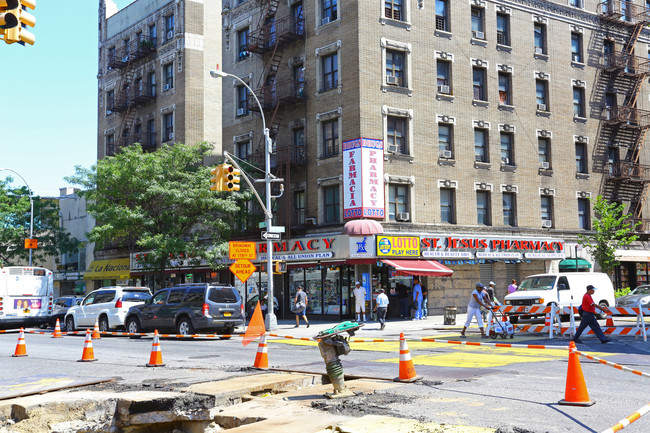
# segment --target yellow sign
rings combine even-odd
[[[229,243],[229,258],[232,260],[246,259],[247,260],[256,260],[255,242],[231,241]]]
[[[416,258],[420,256],[420,237],[396,236],[383,236],[379,235],[376,236],[377,242],[377,256],[383,256],[414,257]]]
[[[34,249],[38,248],[38,243],[37,239],[25,239],[25,249]]]
[[[94,260],[85,272],[84,279],[89,280],[115,279],[120,280],[128,279],[130,276],[130,267],[129,258],[123,259]]]
[[[256,267],[250,260],[246,259],[239,259],[229,267],[230,271],[244,284],[250,276],[256,271]]]

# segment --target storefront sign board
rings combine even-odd
[[[293,261],[303,261],[324,260],[332,258],[347,258],[349,253],[349,243],[348,236],[344,235],[335,235],[331,236],[325,236],[298,238],[272,242],[274,259]],[[256,247],[257,257],[256,261],[265,261],[267,256],[267,242],[257,242]]]
[[[384,219],[385,212],[384,203],[384,175],[383,140],[363,138],[360,138],[343,142],[342,150],[344,194],[343,199],[343,219],[364,218]]]
[[[375,256],[375,249],[374,236],[349,236],[349,244],[350,258],[371,258]]]
[[[396,257],[420,257],[420,237],[411,236],[413,237],[405,236],[392,236],[376,235],[377,255],[379,257],[391,256]]]
[[[249,260],[255,260],[256,258],[255,242],[229,241],[229,258],[232,260],[246,259]]]
[[[461,259],[469,259],[473,258],[484,259],[503,259],[518,260],[524,257],[528,259],[561,259],[565,257],[565,241],[560,239],[542,238],[507,237],[433,234],[420,237],[422,256],[428,258]]]

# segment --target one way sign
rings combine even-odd
[[[264,240],[280,240],[281,238],[281,234],[279,233],[268,232],[264,231],[266,232],[262,232],[261,237]]]

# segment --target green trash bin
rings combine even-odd
[[[456,324],[456,320],[457,308],[452,306],[448,306],[444,307],[444,325],[454,325]]]

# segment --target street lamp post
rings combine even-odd
[[[33,239],[33,196],[32,191],[28,184],[22,176],[17,172],[12,169],[6,168],[0,168],[0,171],[9,171],[15,174],[23,180],[29,191],[30,203],[30,239]],[[29,266],[32,267],[32,248],[29,248]]]
[[[232,77],[242,84],[254,98],[259,108],[263,125],[263,131],[265,146],[265,173],[266,205],[264,210],[266,218],[266,230],[270,232],[272,227],[273,215],[271,201],[271,184],[272,180],[270,170],[270,157],[272,150],[269,130],[266,125],[265,118],[261,103],[256,95],[247,83],[238,76],[224,72],[220,70],[211,70],[210,75],[214,78]],[[277,329],[277,319],[274,313],[273,271],[273,246],[271,238],[267,238],[267,313],[265,323],[267,330],[273,330]]]

